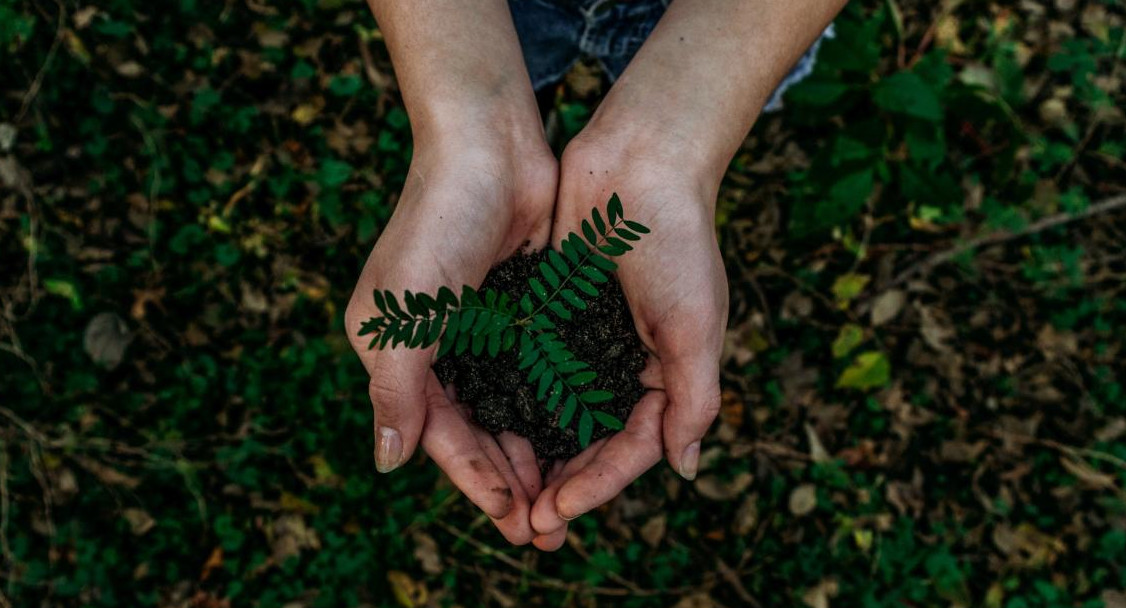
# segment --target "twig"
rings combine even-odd
[[[10,508],[8,484],[8,472],[9,464],[8,459],[7,442],[0,444],[0,551],[11,573],[15,573],[15,563],[8,539],[8,531],[10,512]],[[8,594],[13,594],[16,579],[15,575],[8,578],[7,587]],[[4,596],[0,595],[0,600]]]
[[[754,608],[761,608],[762,605],[748,592],[739,579],[738,573],[723,561],[720,557],[716,557],[717,568],[722,578],[731,586],[742,601]]]
[[[42,85],[44,77],[62,42],[67,13],[64,4],[56,0],[59,10],[59,16],[56,31],[56,36],[50,48],[44,61],[24,96],[21,106],[13,122],[17,124],[22,120]]]
[[[435,521],[434,524],[440,527],[475,549],[484,555],[495,558],[533,580],[527,582],[536,586],[563,590],[576,591],[581,589],[597,595],[620,596],[652,596],[683,593],[684,588],[663,590],[643,589],[616,574],[608,571],[603,573],[626,588],[614,588],[583,585],[545,576],[529,568],[515,559],[482,542],[451,525],[442,521]]]
[[[1097,215],[1114,211],[1126,207],[1126,195],[1120,195],[1096,203],[1077,213],[1061,213],[1037,221],[1020,230],[1014,231],[1001,231],[969,240],[961,245],[935,254],[912,266],[895,277],[884,289],[900,285],[917,274],[925,274],[938,266],[951,261],[967,252],[986,246],[998,244],[1042,232],[1046,230]]]

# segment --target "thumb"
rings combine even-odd
[[[375,422],[375,457],[377,470],[383,474],[397,468],[411,457],[418,443],[425,423],[427,410],[425,395],[427,376],[431,373],[429,364],[430,350],[420,351],[409,351],[403,350],[379,352],[370,368],[369,396],[373,405]]]
[[[383,350],[369,348],[368,338],[358,336],[359,327],[368,317],[354,314],[360,307],[350,306],[345,318],[351,344],[370,376],[368,391],[375,413],[375,458],[378,471],[384,473],[394,470],[410,458],[418,444],[426,418],[426,388],[430,367],[431,349],[388,348]]]
[[[663,433],[667,459],[672,467],[684,478],[691,480],[696,477],[699,462],[700,442],[719,412],[720,404],[719,367],[720,345],[708,345],[694,329],[692,336],[666,336],[672,340],[658,340],[658,353],[662,355],[661,362],[668,402],[663,421]]]

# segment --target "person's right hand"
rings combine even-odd
[[[389,472],[407,461],[419,443],[464,494],[492,519],[503,535],[514,544],[528,543],[535,536],[530,526],[530,507],[544,485],[530,442],[507,432],[496,438],[468,421],[465,409],[452,400],[431,368],[435,347],[423,350],[402,348],[368,349],[370,337],[357,335],[363,322],[378,314],[372,295],[373,289],[435,293],[443,285],[458,291],[462,285],[479,286],[490,268],[526,244],[535,250],[545,246],[549,237],[558,176],[558,164],[539,132],[531,137],[515,138],[499,134],[495,125],[487,129],[431,130],[422,137],[416,132],[414,156],[398,206],[365,265],[344,317],[349,338],[370,376],[369,394],[375,411],[375,455],[378,471]]]

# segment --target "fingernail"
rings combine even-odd
[[[388,427],[379,427],[378,431],[376,451],[376,462],[377,470],[381,473],[387,473],[399,467],[401,463],[403,453],[402,440],[398,431]]]
[[[564,521],[569,522],[574,520],[581,516],[582,515],[581,513],[569,517],[561,515],[560,513],[560,518]]]
[[[691,481],[695,479],[697,475],[700,452],[700,442],[696,441],[686,447],[681,456],[679,474],[687,480]]]

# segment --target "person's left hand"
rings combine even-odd
[[[706,173],[696,174],[680,161],[663,159],[660,155],[584,133],[571,142],[563,156],[552,238],[556,246],[571,232],[577,232],[593,206],[604,210],[610,195],[616,192],[624,203],[625,216],[647,225],[653,231],[636,244],[634,250],[615,260],[619,265],[618,276],[642,341],[651,357],[641,380],[648,390],[630,415],[624,430],[595,443],[566,463],[557,463],[532,509],[531,522],[537,536],[532,542],[542,550],[555,550],[563,544],[568,521],[612,499],[665,455],[673,468],[689,481],[696,476],[702,438],[720,409],[719,362],[728,308],[727,282],[714,229],[714,212],[718,181]]]

